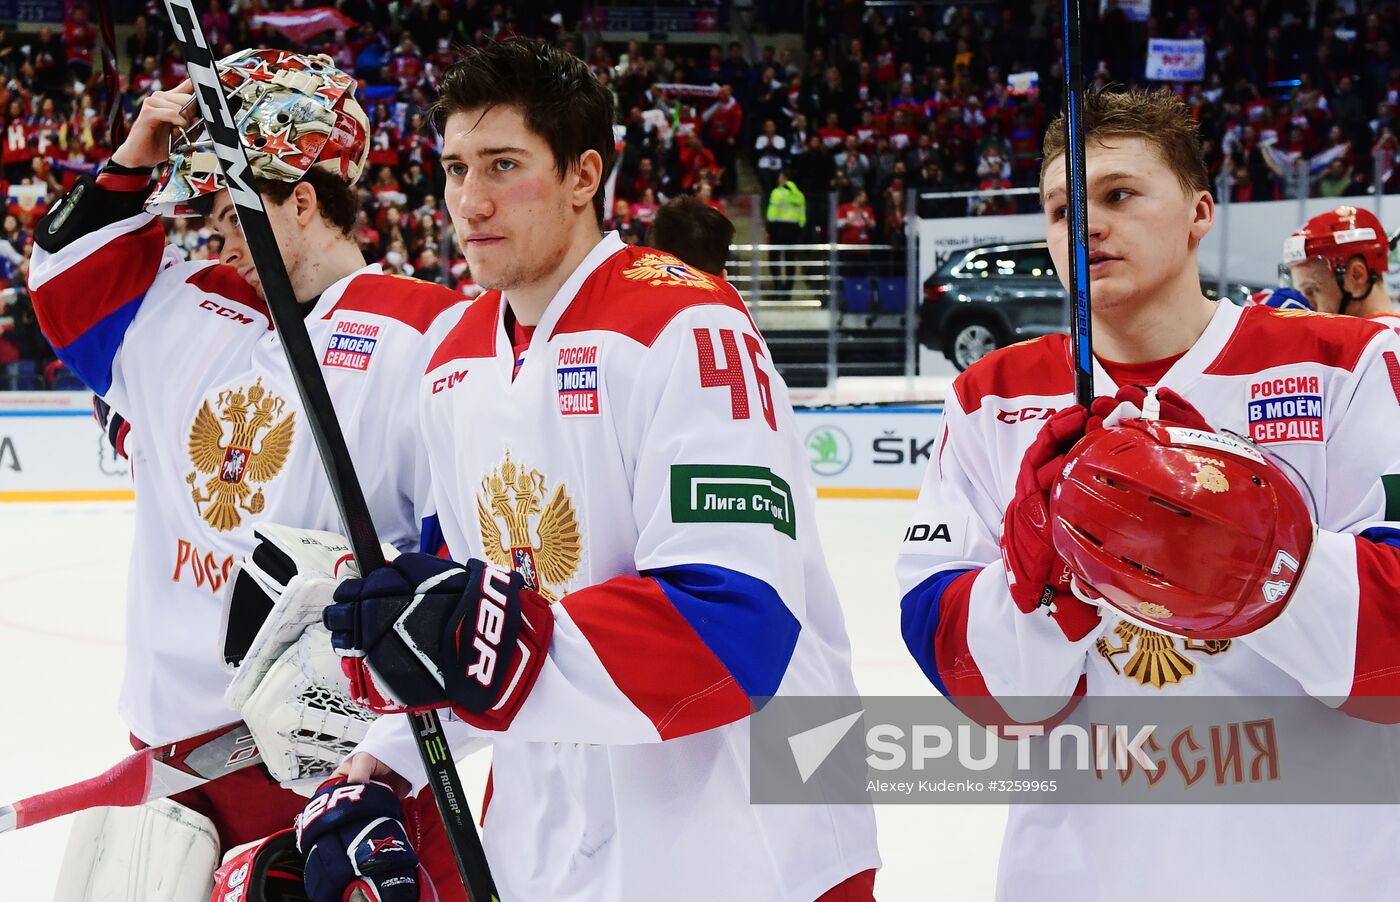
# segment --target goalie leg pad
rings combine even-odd
[[[213,875],[220,862],[220,843],[212,820],[167,798],[136,807],[91,809],[76,815],[65,854],[53,902],[208,902],[214,883]]]

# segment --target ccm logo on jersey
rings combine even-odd
[[[1017,410],[1006,410],[998,411],[996,415],[998,421],[1007,424],[1014,424],[1019,422],[1048,420],[1057,411],[1053,408],[1028,407]]]
[[[443,391],[452,389],[465,382],[469,371],[464,369],[450,373],[446,376],[434,380],[432,384],[431,393],[437,394]]]
[[[598,365],[599,350],[596,345],[559,348],[556,366],[556,387],[560,414],[566,416],[597,416],[600,412],[599,382]]]
[[[1250,438],[1258,444],[1289,442],[1323,442],[1323,400],[1319,376],[1302,376],[1263,380],[1250,384],[1247,417]]]
[[[478,653],[477,660],[468,667],[467,675],[474,677],[481,685],[489,687],[492,682],[505,620],[507,598],[496,586],[497,581],[507,587],[510,582],[510,574],[499,568],[487,564],[482,575],[482,600],[479,608],[473,645]]]
[[[331,336],[322,363],[327,366],[363,371],[368,367],[372,355],[376,347],[380,329],[378,325],[353,322],[338,322]]]
[[[253,318],[233,308],[222,306],[209,299],[205,299],[198,304],[201,309],[213,312],[217,315],[239,324],[251,324],[255,322]]]

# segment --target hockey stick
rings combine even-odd
[[[1087,207],[1085,149],[1082,118],[1082,107],[1084,94],[1079,0],[1064,0],[1062,17],[1064,58],[1066,143],[1064,156],[1066,170],[1068,227],[1070,235],[1069,282],[1075,299],[1071,327],[1071,342],[1073,350],[1076,401],[1087,410],[1093,399],[1093,368],[1089,274],[1087,239]]]
[[[158,747],[150,747],[134,753],[98,776],[23,799],[10,805],[0,806],[0,833],[23,828],[92,807],[131,807],[179,793],[260,762],[261,758],[250,731],[241,721]]]
[[[277,330],[361,574],[385,567],[380,543],[289,279],[223,91],[213,57],[191,0],[165,0],[165,5],[184,55],[195,93],[260,280],[271,317]],[[462,878],[473,902],[497,899],[495,885],[436,711],[410,716],[413,733]]]

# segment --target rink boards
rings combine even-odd
[[[0,392],[0,502],[128,500],[133,496],[128,463],[115,457],[92,417],[91,395],[84,392]],[[819,497],[874,498],[914,498],[934,446],[941,404],[898,406],[798,408],[797,421]]]

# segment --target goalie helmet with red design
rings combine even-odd
[[[1283,249],[1283,263],[1285,267],[1312,259],[1324,260],[1335,272],[1340,272],[1352,258],[1360,256],[1371,271],[1378,274],[1387,272],[1389,268],[1389,247],[1383,227],[1374,213],[1363,208],[1345,205],[1313,217],[1297,229],[1285,241]]]
[[[1150,629],[1186,638],[1227,640],[1253,632],[1276,618],[1292,596],[1313,541],[1314,523],[1302,495],[1279,467],[1248,443],[1231,435],[1186,428],[1156,420],[1134,419],[1093,432],[1075,447],[1050,493],[1052,543],[1070,567],[1076,593]]]
[[[216,64],[233,118],[255,177],[286,182],[298,182],[312,168],[325,169],[353,186],[363,173],[368,156],[371,130],[368,118],[354,96],[355,79],[336,68],[331,58],[323,54],[309,55],[269,49],[238,51]],[[226,187],[212,139],[200,118],[188,128],[178,132],[171,145],[169,170],[146,203],[147,212],[167,216],[204,215],[212,195]]]

